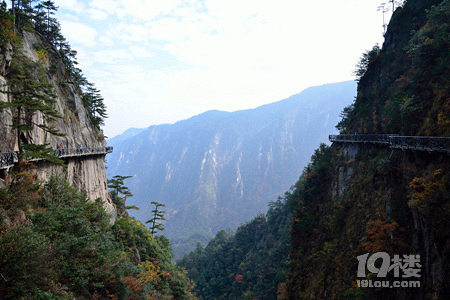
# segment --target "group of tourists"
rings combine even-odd
[[[66,154],[65,153],[67,149],[63,149],[61,145],[59,145],[57,146],[58,156],[64,155],[62,154]],[[79,144],[76,149],[76,153],[80,153],[79,154],[83,153],[83,148],[81,144]]]

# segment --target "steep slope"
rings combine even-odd
[[[127,139],[128,139],[136,135],[145,130],[144,128],[130,128],[121,134],[112,138],[108,139],[108,144],[118,146],[127,141]]]
[[[177,264],[187,270],[189,278],[196,284],[194,290],[198,297],[205,299],[276,299],[279,291],[283,290],[283,282],[289,266],[290,235],[289,231],[292,220],[292,212],[289,199],[293,198],[292,193],[287,193],[284,197],[270,203],[270,207],[266,215],[260,215],[242,225],[233,233],[220,230],[204,249],[199,243],[196,249],[179,260]]]
[[[395,150],[381,144],[335,143],[329,148],[322,148],[315,156],[313,162],[304,172],[297,185],[295,212],[292,234],[291,267],[287,277],[287,288],[284,295],[288,299],[447,299],[450,295],[449,264],[450,190],[450,161],[447,153],[438,152]],[[372,56],[358,86],[358,95],[353,105],[345,110],[346,114],[338,126],[346,133],[388,133],[392,134],[450,136],[449,123],[449,33],[450,1],[409,1],[395,11],[389,26],[383,48]],[[373,263],[364,260],[365,255],[387,253],[386,263],[389,268],[386,276],[380,273],[381,258]]]
[[[396,10],[386,32],[383,49],[371,56],[370,62],[359,82],[358,89],[358,96],[347,116],[339,124],[344,133],[394,133],[405,135],[449,136],[450,130],[449,83],[450,79],[448,69],[450,57],[448,49],[448,19],[449,13],[446,3],[441,9],[431,7],[442,1],[409,1],[401,8]]]
[[[183,272],[174,265],[170,244],[164,236],[154,237],[144,225],[128,215],[120,205],[124,200],[115,193],[108,194],[104,160],[107,149],[100,127],[106,114],[101,95],[76,67],[75,54],[59,32],[59,24],[52,16],[56,9],[52,1],[11,1],[13,8],[8,10],[6,1],[0,1],[0,129],[0,243],[0,299],[197,299],[189,292],[191,284]]]
[[[2,47],[0,78],[0,85],[7,90],[11,64],[19,53],[24,55],[31,62],[40,63],[46,71],[44,75],[53,88],[56,95],[55,109],[63,118],[53,120],[51,125],[65,136],[55,136],[37,127],[27,133],[24,139],[28,143],[38,144],[40,145],[47,144],[55,150],[59,145],[64,148],[73,149],[81,145],[85,147],[105,147],[106,143],[99,128],[93,124],[81,97],[79,90],[73,83],[73,79],[67,74],[65,65],[59,51],[37,32],[23,31],[19,36],[22,47],[15,47],[10,43],[5,43]],[[36,170],[42,180],[48,179],[51,174],[58,174],[64,177],[73,185],[86,192],[89,198],[93,200],[100,197],[105,200],[105,207],[112,215],[114,211],[113,205],[108,202],[108,196],[105,164],[102,156],[71,159],[66,160],[67,168],[50,163],[41,162]],[[11,127],[13,115],[12,109],[2,109],[0,113],[0,147],[3,152],[18,151],[18,143],[15,131]],[[33,115],[33,123],[38,124],[47,124],[42,113],[38,112]],[[0,93],[0,102],[10,102],[11,98],[9,94]]]
[[[173,243],[176,256],[193,248],[198,241],[204,243],[220,229],[235,228],[241,223],[266,210],[267,204],[290,187],[297,177],[298,170],[307,164],[315,145],[327,140],[327,134],[334,131],[333,127],[342,108],[350,102],[354,95],[355,82],[345,82],[310,88],[288,99],[254,109],[231,113],[218,111],[210,111],[187,120],[171,125],[153,126],[115,146],[114,152],[108,159],[108,175],[133,175],[126,183],[133,191],[134,197],[128,200],[129,204],[136,205],[141,209],[136,215],[143,221],[150,219],[150,202],[155,201],[166,204],[167,217],[165,234]]]

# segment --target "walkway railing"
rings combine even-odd
[[[80,148],[82,149],[76,148],[67,148],[55,150],[53,154],[61,158],[75,157],[82,156],[86,156],[99,154],[105,154],[112,153],[113,151],[113,147],[107,146],[109,147],[94,147]]]
[[[80,148],[66,148],[55,150],[52,154],[60,158],[68,158],[86,156],[101,155],[105,155],[113,152],[113,147],[110,146],[106,147],[89,147],[78,149]],[[0,153],[0,169],[6,169],[12,167],[16,163],[18,163],[18,151],[12,151],[4,153]],[[30,158],[28,161],[34,162],[44,160],[41,158]]]
[[[1,153],[0,154],[0,169],[3,169],[8,168],[14,165],[14,163],[17,163],[18,161],[18,152],[12,151],[11,152]]]
[[[332,142],[340,142],[361,143],[365,143],[386,144],[390,144],[390,137],[394,136],[398,136],[399,135],[391,134],[343,134],[339,135],[330,135],[328,139]]]
[[[362,143],[383,144],[388,146],[393,149],[413,150],[433,152],[433,151],[450,153],[450,137],[441,137],[419,136],[400,136],[396,134],[343,134],[339,135],[330,135],[328,139],[332,142],[357,143]]]
[[[415,136],[417,137],[411,136],[397,136],[392,138],[391,136],[390,147],[396,149],[406,149],[424,151],[429,151],[450,152],[450,137],[431,137]]]

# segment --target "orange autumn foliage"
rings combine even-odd
[[[431,204],[439,197],[440,191],[444,188],[444,184],[442,178],[442,170],[437,168],[432,174],[421,177],[416,177],[410,182],[409,187],[411,191],[411,199],[408,203],[408,207],[415,208],[422,212],[427,212]]]
[[[367,240],[362,243],[364,250],[370,253],[383,252],[392,252],[394,247],[400,247],[406,245],[402,238],[399,236],[399,232],[404,230],[398,226],[400,225],[396,222],[388,222],[381,220],[377,220],[368,222],[368,228],[366,231],[367,236]]]
[[[141,291],[142,289],[138,282],[134,277],[128,276],[129,277],[120,278],[120,281],[123,283],[133,292]]]

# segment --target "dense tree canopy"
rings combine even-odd
[[[193,299],[189,292],[191,286],[183,271],[172,264],[172,256],[169,241],[163,237],[153,237],[143,224],[125,214],[112,225],[109,216],[103,208],[101,198],[94,202],[87,200],[85,196],[59,177],[54,176],[43,186],[28,172],[14,174],[17,178],[5,188],[0,190],[0,203],[2,218],[0,225],[0,298],[5,299],[69,299],[78,298],[89,299]]]
[[[289,263],[289,250],[290,241],[289,228],[291,224],[291,211],[290,204],[292,193],[287,193],[284,197],[270,203],[270,207],[266,215],[261,215],[242,225],[233,233],[223,230],[218,232],[205,248],[199,243],[197,249],[184,257],[176,263],[187,270],[189,278],[195,283],[195,291],[200,299],[276,299],[278,293],[283,293],[285,276]]]

